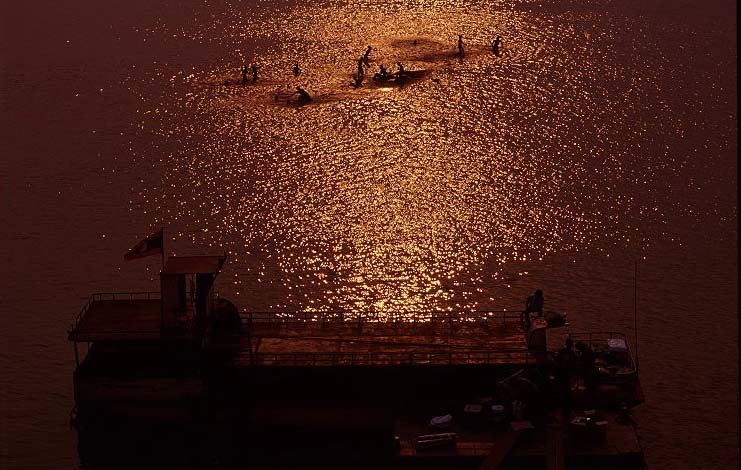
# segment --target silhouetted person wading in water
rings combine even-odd
[[[492,44],[492,51],[497,55],[499,55],[500,51],[499,50],[499,46],[501,43],[501,41],[500,36],[496,36],[496,37]]]

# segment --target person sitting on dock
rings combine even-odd
[[[253,63],[251,66],[252,75],[253,79],[253,83],[257,81],[257,68],[256,64]]]
[[[248,69],[246,65],[244,66],[243,66],[241,71],[242,75],[242,85],[246,85],[248,80]]]

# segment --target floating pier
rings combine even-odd
[[[68,335],[75,347],[75,416],[82,433],[92,432],[90,424],[125,418],[181,426],[189,432],[244,436],[252,465],[274,466],[278,447],[281,463],[305,465],[311,454],[318,466],[377,465],[409,467],[528,468],[559,468],[583,465],[596,468],[622,462],[632,469],[643,458],[633,426],[614,410],[642,403],[643,397],[625,336],[618,333],[590,333],[570,336],[593,350],[605,368],[595,387],[587,389],[582,378],[572,376],[570,395],[575,408],[597,407],[608,424],[605,431],[585,433],[567,419],[554,417],[561,400],[553,387],[554,348],[548,344],[548,331],[555,326],[537,317],[525,328],[518,310],[368,314],[355,312],[242,312],[218,295],[213,286],[227,256],[170,257],[160,273],[161,292],[94,294],[82,309]],[[244,457],[243,449],[214,444],[205,454],[230,455],[235,463]],[[438,440],[429,418],[447,414],[454,418]],[[106,434],[98,431],[84,439],[98,442]]]

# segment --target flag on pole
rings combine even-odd
[[[148,256],[151,255],[163,253],[163,228],[158,231],[142,240],[133,247],[124,255],[124,259],[127,261]]]

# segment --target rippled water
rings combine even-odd
[[[181,29],[162,24],[151,29],[152,36],[192,39],[221,46],[228,59],[211,66],[162,66],[151,79],[163,84],[167,95],[148,100],[141,110],[143,127],[166,137],[170,147],[161,158],[166,167],[164,191],[150,194],[136,202],[161,214],[165,225],[177,220],[217,243],[235,252],[236,271],[255,278],[234,279],[238,291],[249,290],[255,281],[283,291],[267,300],[269,308],[351,308],[363,310],[477,308],[495,302],[484,287],[499,276],[500,266],[512,260],[537,260],[553,252],[603,251],[612,246],[632,246],[637,254],[663,237],[671,191],[659,184],[684,164],[671,147],[691,126],[671,111],[662,81],[673,73],[671,60],[659,53],[648,22],[613,15],[616,7],[604,1],[574,5],[503,2],[468,2],[452,6],[443,2],[343,2],[269,10],[228,4],[217,18],[201,17]],[[369,76],[380,64],[404,63],[407,70],[431,70],[429,77],[400,89],[366,86],[354,91],[348,84],[367,42],[373,46]],[[315,95],[315,104],[296,109],[281,99],[298,84]],[[259,63],[260,79],[249,86],[223,86],[224,81],[238,82],[241,64]],[[462,60],[455,55],[456,33],[463,34],[466,53]],[[492,53],[490,43],[497,34],[505,38],[500,57]],[[293,62],[300,63],[304,73],[295,79],[290,72]]]
[[[7,9],[3,69],[3,136],[12,157],[3,170],[3,217],[12,221],[1,240],[17,248],[6,256],[12,315],[5,329],[3,358],[11,367],[3,387],[5,416],[1,457],[19,468],[75,461],[74,437],[62,427],[71,402],[71,365],[63,335],[81,297],[93,291],[153,288],[157,265],[144,261],[125,265],[119,258],[127,246],[154,227],[165,226],[169,251],[193,253],[230,251],[231,261],[220,280],[222,293],[246,309],[347,309],[379,312],[517,307],[538,286],[545,289],[548,307],[565,310],[580,327],[632,331],[634,260],[640,260],[641,372],[648,400],[641,415],[649,462],[656,468],[737,466],[737,411],[736,177],[737,123],[734,33],[733,4],[696,5],[605,1],[511,1],[207,2],[96,8],[51,7],[40,14],[56,20],[53,26],[21,26],[13,20],[27,13],[20,5]],[[371,44],[369,76],[382,64],[430,73],[401,87],[350,86],[357,60]],[[308,89],[315,102],[300,107],[285,101],[297,85]],[[257,82],[240,85],[242,66],[254,63],[260,68]],[[457,34],[463,34],[465,55],[456,56]],[[492,53],[491,40],[502,36],[501,55]],[[290,72],[295,62],[303,70],[297,78]]]

